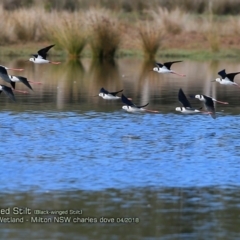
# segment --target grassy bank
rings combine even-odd
[[[170,49],[164,49],[159,51],[155,57],[155,59],[160,61],[161,58],[178,59],[204,60],[235,59],[240,61],[240,49],[225,49],[216,53],[208,50],[196,49],[178,49],[172,48]],[[1,56],[14,57],[25,59],[27,59],[40,48],[48,45],[50,42],[38,42],[30,45],[26,44],[25,45],[19,44],[14,44],[10,46],[0,47],[0,52]],[[116,53],[115,58],[122,58],[126,57],[131,58],[138,58],[145,59],[145,55],[141,50],[135,49],[128,49],[120,48]],[[68,59],[67,53],[62,49],[57,47],[52,49],[50,55],[55,56],[61,59]],[[81,58],[92,58],[91,52],[91,48],[85,48],[82,53]]]
[[[75,58],[85,57],[98,58],[109,58],[130,56],[141,57],[147,59],[152,59],[162,57],[176,57],[196,59],[239,58],[240,20],[239,16],[222,16],[214,15],[212,8],[202,14],[191,13],[186,11],[179,7],[172,9],[157,7],[153,9],[146,8],[140,12],[124,12],[120,9],[110,10],[102,7],[77,10],[73,12],[65,11],[49,11],[39,6],[28,8],[20,8],[10,12],[0,5],[0,23],[2,31],[0,33],[0,54],[3,55],[25,56],[34,53],[39,49],[50,44],[56,44],[56,47],[51,50],[51,54],[58,55],[62,57]]]

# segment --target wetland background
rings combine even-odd
[[[34,81],[41,81],[42,85],[32,85],[34,90],[26,94],[15,93],[17,101],[13,102],[2,93],[0,97],[1,105],[0,119],[1,139],[1,164],[0,209],[30,208],[33,212],[29,215],[0,214],[4,218],[24,217],[24,223],[0,223],[0,237],[6,239],[63,239],[239,239],[239,148],[239,89],[210,82],[217,77],[217,72],[224,68],[229,72],[239,71],[239,22],[237,1],[180,1],[172,7],[176,1],[130,1],[37,1],[2,1],[1,28],[0,38],[1,64],[8,67],[24,68],[23,72],[17,74]],[[174,111],[179,104],[177,94],[180,86],[186,94],[206,94],[230,103],[225,106],[216,103],[217,120],[205,115],[184,115]],[[158,114],[130,114],[123,111],[121,101],[106,101],[96,96],[102,86],[111,91],[124,89],[124,94],[132,98],[135,103],[143,104],[149,102],[149,109],[159,110]],[[49,53],[49,59],[61,61],[61,65],[36,65],[26,61],[31,53],[53,43],[57,44]],[[172,65],[175,70],[187,74],[186,79],[171,75],[162,75],[148,71],[154,67],[155,60],[161,62],[180,60],[184,62]],[[66,214],[62,217],[71,217],[70,222],[55,223],[53,219],[57,214],[33,214],[37,210],[81,210],[82,214]],[[114,223],[96,223],[72,222],[76,218],[114,218]],[[138,223],[116,223],[117,217],[140,219]],[[43,223],[30,221],[36,216],[53,222]],[[201,102],[190,100],[194,107],[201,107]],[[26,90],[25,86],[17,82],[16,89]],[[85,29],[84,34],[79,29]],[[240,81],[236,75],[236,82]]]

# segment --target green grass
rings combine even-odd
[[[222,50],[216,53],[212,52],[211,49],[207,50],[199,49],[190,50],[180,49],[160,49],[156,55],[156,58],[170,58],[175,59],[177,58],[195,60],[204,60],[235,59],[240,60],[240,49],[228,49]],[[6,57],[17,57],[26,59],[33,53],[35,53],[37,48],[38,50],[40,46],[46,46],[50,44],[50,42],[47,43],[37,43],[33,45],[16,45],[0,47],[0,55]],[[133,49],[126,49],[120,48],[116,53],[115,58],[141,58],[141,59],[145,58],[144,54],[141,50]],[[65,51],[57,46],[55,46],[51,51],[51,56],[57,56],[63,59],[68,59]],[[92,58],[91,48],[85,48],[80,56],[83,58]]]

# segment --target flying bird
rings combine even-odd
[[[184,106],[182,107],[176,107],[176,109],[174,110],[184,113],[198,113],[202,111],[200,111],[201,107],[199,110],[197,109],[192,108],[191,104],[190,103],[186,97],[182,89],[180,87],[178,94],[178,98],[179,102]]]
[[[128,112],[142,112],[144,111],[156,113],[157,111],[145,109],[144,107],[145,107],[150,103],[144,104],[146,105],[138,106],[136,105],[123,94],[121,96],[122,102],[126,105],[122,106],[122,109],[126,110]]]
[[[56,45],[51,45],[49,46],[39,50],[37,53],[38,54],[33,54],[33,57],[28,60],[30,61],[37,64],[44,64],[49,63],[56,64],[60,64],[60,62],[56,62],[50,61],[46,59],[47,57],[47,52],[54,46]]]
[[[234,77],[238,74],[240,73],[240,72],[230,73],[227,74],[225,70],[224,68],[223,70],[219,71],[218,74],[219,76],[220,74],[221,78],[217,78],[211,82],[218,82],[223,85],[234,85],[238,87],[240,87],[239,84],[238,85],[235,81],[234,83]]]
[[[171,65],[174,63],[183,62],[181,61],[174,61],[172,62],[166,62],[162,64],[163,63],[155,63],[156,65],[157,66],[153,68],[153,71],[160,73],[170,73],[175,74],[182,77],[183,77],[187,76],[183,74],[180,74],[172,70],[171,69]]]
[[[201,95],[197,94],[199,95],[191,95],[190,97],[198,99],[203,102],[204,102],[205,108],[206,108],[208,112],[207,113],[211,115],[211,117],[215,119],[216,117],[214,103],[213,98],[209,97],[205,95]]]
[[[113,100],[120,99],[120,97],[116,95],[119,93],[123,91],[123,90],[118,91],[114,92],[109,92],[105,89],[103,87],[100,89],[99,96],[102,97],[104,99],[109,100]]]
[[[16,76],[8,75],[11,81],[11,86],[12,84],[13,89],[15,89],[15,86],[16,82],[21,82],[30,89],[33,90],[32,87],[27,79],[27,78],[20,76]]]
[[[27,93],[26,91],[16,90],[15,89],[15,82],[11,80],[10,76],[9,76],[7,71],[5,67],[4,66],[0,66],[0,77],[5,81],[8,83],[10,83],[13,89],[11,89],[17,92],[26,93]]]
[[[12,88],[9,87],[4,85],[0,85],[0,95],[2,91],[3,92],[8,96],[8,97],[14,101],[16,101],[15,97],[13,93]]]

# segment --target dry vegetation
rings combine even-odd
[[[214,0],[210,1],[202,0],[179,0],[177,7],[173,0],[166,1],[162,0],[152,0],[152,7],[145,1],[140,0],[126,1],[103,1],[83,1],[42,1],[42,6],[39,2],[32,0],[18,1],[19,7],[15,9],[7,4],[6,0],[0,6],[0,45],[7,46],[10,44],[19,44],[31,42],[54,42],[58,47],[66,52],[71,57],[78,58],[85,49],[91,50],[91,56],[95,58],[113,58],[116,54],[117,50],[122,49],[129,51],[136,50],[141,50],[146,58],[155,58],[156,54],[162,49],[185,49],[210,50],[215,53],[221,49],[237,49],[240,38],[240,20],[238,16],[220,16],[215,14],[224,14],[230,11],[234,14],[239,7],[235,0]],[[95,7],[89,7],[89,4],[95,5]]]

